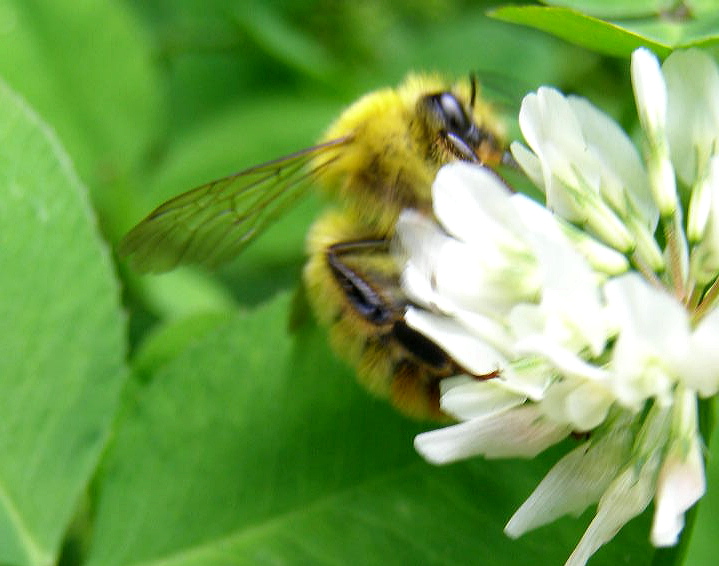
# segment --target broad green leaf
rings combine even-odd
[[[135,353],[132,362],[132,369],[135,380],[141,383],[147,382],[157,373],[158,369],[176,357],[178,353],[187,348],[191,344],[202,339],[207,334],[222,324],[226,324],[232,314],[224,310],[209,310],[204,312],[200,312],[161,324],[148,335]]]
[[[124,320],[119,307],[119,294],[108,251],[100,240],[85,190],[53,133],[17,94],[0,82],[0,318],[0,510],[0,563],[18,565],[46,565],[56,562],[61,542],[81,495],[88,484],[108,436],[124,375]]]
[[[234,310],[238,306],[226,287],[214,277],[207,273],[191,267],[185,267],[164,274],[142,277],[141,282],[136,282],[136,286],[140,287],[143,298],[152,307],[155,314],[164,319],[179,319],[198,313]]]
[[[685,48],[693,46],[709,47],[719,43],[719,12],[712,12],[696,19],[680,22],[655,18],[643,20],[631,20],[621,23],[626,29],[645,37],[654,39],[659,42],[668,44],[673,48]]]
[[[0,5],[0,72],[11,86],[26,98],[58,132],[63,143],[74,160],[81,175],[94,192],[98,181],[106,182],[124,174],[146,153],[151,142],[157,134],[159,90],[151,63],[149,40],[129,9],[118,0],[78,0],[70,3],[53,0],[1,0]]]
[[[412,449],[413,435],[432,426],[409,422],[359,388],[350,372],[329,352],[324,331],[306,325],[294,336],[285,331],[290,299],[284,296],[207,333],[162,367],[136,395],[137,403],[126,408],[98,479],[95,521],[88,565],[128,565],[329,564],[429,564],[446,565],[488,562],[497,565],[537,562],[561,565],[577,542],[590,517],[567,519],[513,542],[503,535],[501,528],[567,445],[533,461],[471,461],[441,468],[424,463]],[[649,563],[647,516],[629,525],[613,544],[602,550],[594,564]]]
[[[628,58],[633,50],[641,46],[648,47],[661,57],[667,56],[673,49],[694,46],[709,46],[719,44],[719,33],[716,28],[719,23],[719,13],[715,12],[705,14],[693,20],[677,21],[655,17],[641,18],[610,22],[565,7],[507,6],[494,10],[489,14],[501,20],[532,27],[545,31],[572,43],[603,54]]]
[[[696,16],[708,13],[716,12],[718,8],[717,5],[716,0],[683,0],[682,4],[692,15]]]
[[[677,5],[677,0],[542,0],[544,4],[572,9],[595,17],[608,19],[613,18],[625,18],[658,15],[663,12],[669,11]]]
[[[498,19],[539,29],[596,52],[619,57],[628,57],[635,48],[645,45],[661,57],[668,55],[671,49],[669,44],[656,41],[637,33],[632,32],[618,25],[565,8],[530,6],[507,6],[491,11],[490,15]]]

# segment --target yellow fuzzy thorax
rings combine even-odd
[[[466,80],[453,85],[434,74],[410,74],[399,87],[381,89],[367,94],[348,107],[326,132],[323,141],[350,137],[351,142],[339,149],[336,161],[325,171],[320,180],[322,188],[357,216],[361,223],[372,228],[379,235],[390,234],[401,210],[408,207],[429,212],[431,208],[431,184],[442,163],[431,155],[434,140],[429,138],[418,112],[420,98],[430,93],[450,91],[467,106],[470,96],[470,83]],[[478,98],[473,108],[473,121],[502,137],[502,132],[487,103]]]

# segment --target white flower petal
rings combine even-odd
[[[662,250],[655,239],[653,226],[650,230],[642,220],[641,218],[630,216],[625,219],[626,225],[633,237],[635,242],[635,256],[639,257],[644,264],[650,269],[658,273],[665,270],[666,265]]]
[[[516,225],[513,210],[507,198],[512,194],[509,189],[491,169],[461,162],[455,162],[441,168],[432,186],[433,208],[436,216],[447,232],[463,242],[473,243],[482,245],[489,241],[496,241],[509,245],[521,235]]]
[[[615,319],[619,334],[613,349],[610,369],[614,373],[613,386],[618,398],[628,406],[635,408],[648,398],[653,397],[666,398],[671,395],[672,382],[680,373],[690,346],[689,322],[687,313],[678,301],[667,293],[651,286],[637,274],[629,273],[608,281],[604,288],[609,309]]]
[[[506,358],[498,351],[488,344],[479,340],[462,326],[452,319],[438,315],[416,308],[409,308],[405,315],[405,321],[410,327],[419,332],[437,344],[466,371],[477,376],[490,374],[501,370],[507,363]]]
[[[588,232],[615,249],[624,253],[630,253],[635,247],[635,242],[633,237],[622,220],[610,207],[601,200],[600,196],[593,193],[584,193],[582,212],[582,218]]]
[[[608,389],[600,384],[591,381],[565,380],[565,381],[553,384],[547,391],[541,402],[543,412],[552,419],[558,422],[564,422],[572,426],[573,430],[577,432],[590,431],[599,426],[606,418],[615,401],[614,397]]]
[[[513,213],[521,223],[521,229],[525,234],[525,238],[532,240],[532,236],[527,234],[527,232],[541,234],[545,235],[546,239],[554,241],[564,241],[565,237],[560,227],[559,218],[545,207],[521,193],[516,193],[509,197],[512,207]]]
[[[481,312],[504,308],[518,297],[534,294],[537,285],[530,256],[524,261],[516,255],[506,255],[487,241],[483,254],[476,254],[474,247],[446,235],[436,225],[421,214],[413,211],[403,211],[398,221],[394,247],[396,255],[404,255],[406,259],[402,277],[405,292],[420,304],[449,313],[463,309]]]
[[[599,300],[595,276],[587,262],[574,248],[560,229],[555,217],[536,203],[525,197],[518,195],[513,201],[519,218],[525,223],[528,243],[538,264],[542,281],[542,291],[546,298],[546,293],[558,293],[566,296],[566,292],[591,304],[598,304]]]
[[[542,181],[540,186],[544,189],[548,207],[569,220],[581,222],[587,214],[581,201],[570,193],[584,184],[596,192],[600,177],[597,171],[596,162],[586,150],[586,141],[583,136],[581,126],[566,98],[557,90],[542,86],[537,92],[526,95],[522,103],[519,116],[520,126],[525,139],[538,158],[542,173]]]
[[[638,473],[634,464],[627,467],[612,483],[600,500],[596,514],[579,543],[564,566],[583,566],[598,549],[613,538],[618,531],[630,520],[645,510],[654,495],[654,487],[655,461],[641,467]]]
[[[668,153],[668,149],[666,145],[653,148],[654,152],[648,156],[648,172],[653,193],[653,197],[656,202],[662,217],[666,218],[670,218],[677,213],[680,207],[677,194],[675,172]]]
[[[564,438],[571,432],[569,427],[555,424],[543,418],[535,406],[522,406],[484,418],[477,418],[451,426],[418,435],[415,439],[415,448],[425,459],[435,464],[443,464],[480,455],[490,458],[524,457],[531,458]]]
[[[544,186],[541,162],[533,152],[520,142],[515,141],[510,144],[510,149],[513,156],[524,172],[535,185],[542,190],[544,190]]]
[[[615,121],[584,98],[569,96],[568,101],[579,121],[585,138],[591,146],[591,150],[598,160],[602,178],[601,187],[602,195],[615,211],[625,217],[631,214],[639,214],[647,227],[654,230],[658,219],[658,210],[653,200],[646,173],[638,152],[629,137]],[[626,207],[631,203],[631,208]]]
[[[687,219],[687,236],[690,242],[694,243],[700,241],[703,237],[713,208],[719,207],[719,203],[717,198],[719,190],[719,156],[713,156],[708,163],[704,174],[698,181],[692,190],[688,216]]]
[[[642,418],[640,431],[632,434],[634,442],[631,447],[631,458],[609,486],[599,502],[595,516],[566,564],[572,566],[585,564],[596,550],[614,537],[624,524],[642,512],[648,505],[654,495],[656,478],[661,462],[671,420],[671,409],[658,407],[655,403]],[[630,422],[626,428],[634,428]],[[614,429],[622,424],[616,423]]]
[[[433,266],[433,260],[450,238],[442,232],[435,222],[415,210],[407,209],[401,213],[397,223],[396,236],[393,242],[393,252],[403,261],[411,260],[416,267],[427,274],[431,273]]]
[[[432,287],[430,279],[425,271],[419,268],[415,263],[408,261],[405,265],[401,277],[402,288],[406,295],[417,304],[433,310],[444,310],[437,304],[443,302],[443,298],[437,294]]]
[[[639,117],[643,127],[651,139],[659,136],[663,136],[666,125],[667,103],[667,87],[656,56],[645,48],[639,48],[632,53],[631,62],[631,71],[632,83]]]
[[[629,273],[615,278],[607,282],[603,288],[610,310],[618,319],[622,334],[629,333],[646,337],[649,342],[656,344],[659,351],[674,344],[676,339],[685,340],[688,336],[688,317],[686,311],[678,301],[668,293],[652,286],[636,273]]]
[[[508,358],[512,355],[513,351],[514,338],[503,323],[496,318],[479,313],[461,309],[456,309],[450,312],[453,317],[459,323],[480,340],[489,344],[498,350]]]
[[[475,418],[489,416],[516,407],[526,401],[526,397],[506,388],[499,379],[490,379],[482,381],[464,376],[444,379],[441,383],[441,407],[444,412],[460,420],[469,420]]]
[[[585,224],[587,220],[587,207],[582,203],[581,192],[576,189],[576,180],[574,185],[567,183],[551,173],[551,170],[546,170],[543,185],[546,198],[546,205],[548,209],[567,221],[581,225]]]
[[[680,460],[672,454],[668,455],[660,472],[656,497],[655,511],[651,533],[651,542],[658,547],[675,545],[684,526],[684,513],[690,508],[704,495],[706,486],[705,481],[704,470],[699,441],[694,437],[689,453]]]
[[[531,93],[525,96],[522,102],[519,115],[519,122],[523,135],[529,146],[538,157],[543,167],[549,166],[549,171],[559,171],[571,177],[571,172],[568,168],[568,156],[564,150],[575,147],[575,142],[581,138],[581,129],[564,97],[555,89],[541,86],[536,93]]]
[[[544,396],[547,389],[552,383],[556,377],[556,372],[545,360],[538,356],[527,356],[525,355],[513,360],[507,368],[502,372],[502,377],[506,376],[504,387],[513,390],[526,396],[533,401],[540,401]]]
[[[663,405],[671,402],[671,394],[675,376],[663,367],[661,357],[657,355],[656,351],[638,338],[632,338],[618,339],[614,346],[610,366],[612,377],[608,383],[617,401],[631,410],[638,412],[647,399],[654,397]]]
[[[711,153],[715,152],[719,138],[719,71],[713,59],[698,48],[673,52],[662,65],[668,91],[667,133],[671,150],[672,161],[680,178],[688,185],[693,185],[699,173],[705,165]]]
[[[598,500],[623,466],[631,445],[632,436],[620,425],[612,429],[599,438],[590,440],[577,447],[555,464],[530,496],[515,513],[505,527],[505,533],[514,539],[528,531],[553,521],[566,514],[579,515],[590,505]]]
[[[607,381],[613,374],[602,368],[587,362],[572,349],[565,348],[549,337],[541,335],[533,335],[520,340],[514,345],[518,353],[539,355],[546,360],[562,374],[582,380],[601,381]]]
[[[668,98],[667,87],[656,57],[644,47],[633,51],[631,70],[637,108],[640,120],[648,141],[648,170],[653,197],[662,216],[670,217],[678,207],[674,171],[669,156],[669,143],[667,137],[667,118]]]
[[[541,86],[537,91],[537,99],[540,114],[534,118],[542,121],[537,130],[543,136],[533,140],[526,138],[530,146],[557,177],[568,183],[574,183],[577,178],[577,165],[584,164],[589,156],[586,152],[584,145],[576,143],[584,141],[581,124],[566,97],[556,89]],[[524,128],[522,124],[522,112],[520,108],[520,124],[524,135]],[[590,180],[590,185],[595,186]],[[587,172],[581,171],[583,175]]]
[[[702,497],[706,489],[704,469],[698,435],[697,404],[695,394],[681,387],[678,392],[674,410],[673,437],[665,454],[663,463],[658,476],[655,510],[651,537],[652,543],[656,546],[670,546],[675,544],[684,525],[684,513]]]
[[[691,336],[687,357],[683,363],[682,380],[686,386],[698,392],[703,398],[719,393],[719,349],[717,345],[717,338],[719,334],[719,308],[714,308],[698,325]]]
[[[437,251],[437,255],[431,260],[434,285],[437,292],[461,308],[483,312],[496,306],[501,308],[527,293],[532,291],[532,287],[528,290],[524,289],[525,278],[516,277],[513,285],[502,281],[499,274],[510,268],[507,257],[490,245],[481,257],[474,253],[474,248],[457,240],[447,239],[444,245]],[[526,272],[520,260],[517,272]]]
[[[541,332],[558,344],[574,348],[578,351],[588,347],[597,356],[604,348],[608,333],[607,322],[600,296],[596,275],[585,260],[574,248],[555,223],[551,226],[544,225],[539,221],[542,215],[536,215],[533,228],[527,231],[531,234],[530,241],[539,265],[539,274],[542,280],[542,294],[539,305],[544,321]],[[517,313],[510,313],[510,322],[516,324]],[[518,199],[517,204],[524,202]]]
[[[404,264],[401,277],[403,289],[408,296],[424,306],[433,307],[437,303],[445,302],[442,297],[437,294],[432,284],[434,267],[432,263],[448,238],[433,221],[431,221],[422,214],[413,210],[404,210],[398,219],[395,238],[392,244],[392,250],[396,258]]]
[[[579,351],[588,345],[594,354],[598,355],[603,349],[607,338],[607,325],[597,283],[597,277],[585,259],[575,248],[565,234],[556,217],[533,201],[521,195],[514,195],[513,201],[519,217],[525,224],[529,244],[537,260],[542,284],[540,306],[542,313],[540,317],[544,322],[536,331],[549,334],[558,344],[571,345]],[[510,321],[517,329],[520,322],[518,313],[510,313]],[[528,312],[524,307],[521,316],[527,316]],[[517,333],[520,338],[528,333]]]
[[[706,175],[693,190],[688,221],[692,223],[687,226],[687,237],[697,243],[692,250],[691,264],[692,268],[692,273],[699,283],[708,284],[716,277],[719,270],[719,155],[710,159]]]
[[[569,240],[571,241],[574,247],[590,264],[594,269],[609,275],[617,275],[623,273],[629,269],[629,263],[626,257],[614,249],[600,242],[585,232],[566,222],[561,222],[560,227]]]

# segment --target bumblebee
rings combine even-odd
[[[160,205],[126,235],[118,249],[141,272],[162,272],[188,262],[213,267],[234,257],[313,185],[327,193],[335,204],[312,225],[307,240],[308,260],[302,276],[308,299],[318,319],[330,328],[330,340],[337,354],[355,367],[360,381],[372,392],[388,399],[401,411],[417,418],[440,418],[438,381],[463,370],[437,345],[405,324],[404,313],[409,303],[399,287],[399,270],[389,249],[398,215],[407,207],[431,216],[431,184],[441,165],[458,160],[497,166],[503,159],[502,128],[488,104],[478,97],[475,79],[452,85],[433,75],[410,75],[399,87],[372,91],[347,108],[315,146],[192,189]]]

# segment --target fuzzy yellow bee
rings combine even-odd
[[[431,215],[431,184],[441,165],[458,160],[497,165],[503,157],[502,130],[490,107],[478,97],[474,79],[452,85],[433,75],[410,75],[399,87],[383,89],[365,95],[345,110],[327,132],[318,145],[195,188],[160,205],[126,235],[120,245],[120,255],[129,256],[135,269],[158,273],[189,262],[213,267],[234,257],[312,185],[327,192],[336,204],[314,223],[307,238],[308,258],[303,277],[308,299],[320,321],[330,327],[330,338],[336,353],[355,367],[360,380],[371,392],[390,399],[399,410],[422,419],[440,417],[438,381],[461,370],[444,351],[403,322],[408,300],[401,292],[397,268],[388,250],[395,223],[402,209],[411,208]]]

